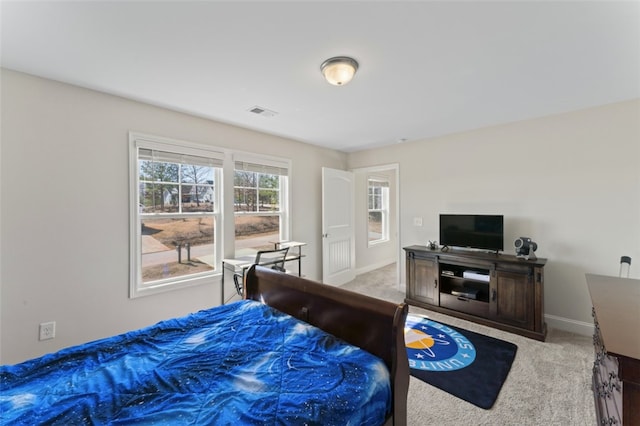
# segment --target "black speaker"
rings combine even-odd
[[[517,257],[526,259],[527,260],[533,260],[537,258],[534,253],[538,248],[537,244],[528,237],[519,237],[514,241],[514,245]]]

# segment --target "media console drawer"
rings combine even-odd
[[[440,306],[458,311],[485,318],[489,317],[489,303],[471,299],[460,296],[456,296],[451,294],[441,293],[440,296]]]

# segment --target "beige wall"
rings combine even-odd
[[[513,242],[518,236],[529,236],[539,244],[538,256],[548,258],[545,274],[545,309],[548,325],[585,333],[591,328],[591,306],[584,276],[586,272],[610,275],[618,275],[620,255],[630,255],[633,260],[631,270],[633,277],[640,277],[640,100],[625,102],[539,119],[520,122],[437,138],[349,154],[349,168],[355,168],[397,161],[400,169],[400,243],[402,247],[414,244],[424,244],[430,239],[438,239],[438,218],[440,213],[491,213],[505,215],[505,252],[514,253]],[[413,226],[413,217],[423,217],[423,226]]]
[[[128,236],[128,131],[135,131],[238,150],[282,156],[292,160],[292,238],[308,242],[302,270],[312,279],[321,278],[321,167],[357,169],[392,163],[398,163],[400,194],[400,248],[436,238],[439,212],[501,213],[506,217],[505,250],[510,251],[513,238],[530,235],[539,245],[538,255],[550,259],[546,270],[545,299],[548,324],[584,332],[592,322],[584,272],[617,275],[620,255],[634,257],[631,269],[633,277],[640,277],[640,229],[640,100],[385,148],[346,154],[247,130],[60,83],[2,69],[0,172],[0,363],[12,363],[78,343],[119,333],[220,303],[217,285],[196,287],[132,300],[128,298],[129,257]],[[37,340],[39,322],[57,321],[56,339],[41,342]],[[413,226],[413,217],[423,217],[422,227]]]
[[[128,299],[129,257],[128,131],[134,131],[221,147],[285,157],[292,159],[292,239],[309,242],[305,249],[303,272],[313,279],[321,279],[321,166],[346,169],[346,154],[227,125],[76,87],[2,69],[1,161],[0,202],[2,255],[0,264],[1,324],[1,363],[13,363],[67,346],[145,326],[161,319],[178,316],[220,303],[218,285],[196,287],[135,299]],[[45,321],[57,321],[56,339],[38,342],[38,324]],[[225,230],[232,251],[232,233]]]

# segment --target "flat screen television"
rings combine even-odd
[[[494,251],[502,251],[504,248],[504,220],[503,215],[448,214],[440,214],[440,244],[444,246],[453,247],[459,247],[479,249]]]

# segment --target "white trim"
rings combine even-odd
[[[205,276],[196,276],[181,280],[177,280],[170,282],[163,282],[153,285],[141,286],[137,288],[130,288],[130,298],[137,298],[176,290],[201,285],[221,285],[221,271],[217,270]]]
[[[220,160],[224,160],[226,151],[224,149],[205,145],[198,144],[193,142],[186,141],[151,135],[137,132],[129,132],[129,139],[131,142],[136,141],[144,142],[145,147],[161,150],[167,150],[167,147],[175,149],[185,154],[197,156],[212,157]]]
[[[260,154],[241,152],[233,152],[233,162],[239,162],[254,163],[273,167],[282,168],[286,169],[290,171],[291,165],[291,159],[286,158]]]
[[[139,262],[136,258],[138,253],[141,253],[141,232],[139,224],[139,212],[136,212],[139,208],[138,172],[138,168],[137,147],[135,142],[136,138],[135,134],[130,132],[129,135],[129,223],[129,240],[129,269],[130,273],[129,282],[129,297],[133,299],[137,296],[138,284],[141,280],[140,268],[138,268]]]
[[[545,314],[544,317],[546,321],[549,328],[553,328],[571,332],[575,333],[580,335],[589,336],[593,335],[594,331],[594,324],[590,322],[579,321],[568,318],[556,316],[555,315]]]

